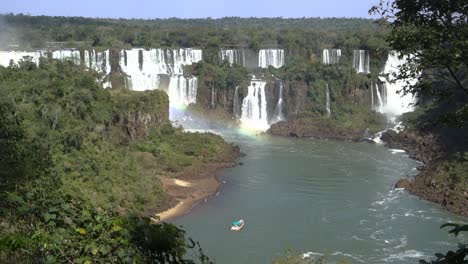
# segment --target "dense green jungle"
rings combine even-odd
[[[217,19],[114,19],[36,16],[17,14],[0,14],[0,50],[28,51],[43,50],[49,52],[62,49],[108,51],[111,69],[108,79],[113,88],[102,89],[103,73],[88,69],[69,60],[56,60],[49,54],[36,62],[27,57],[6,67],[0,66],[0,263],[212,263],[195,238],[191,239],[181,227],[157,221],[155,215],[174,206],[177,200],[165,191],[161,176],[172,178],[206,170],[210,166],[226,167],[234,165],[242,150],[213,133],[185,133],[183,127],[171,121],[169,96],[163,90],[135,91],[127,88],[126,77],[119,63],[121,51],[139,47],[143,50],[195,48],[203,50],[203,60],[183,67],[183,77],[196,76],[198,80],[196,103],[187,106],[187,112],[218,125],[239,126],[234,98],[246,96],[248,84],[258,76],[267,81],[267,98],[274,98],[279,79],[285,94],[287,120],[272,125],[266,133],[284,136],[363,141],[380,131],[387,130],[382,136],[388,147],[406,149],[411,157],[424,162],[426,167],[406,189],[417,196],[435,202],[460,215],[468,216],[468,133],[467,4],[462,1],[442,1],[453,2],[455,10],[429,6],[447,14],[457,13],[461,16],[450,24],[433,24],[431,18],[402,13],[394,20],[331,18],[249,18],[229,17]],[[374,95],[371,91],[380,81],[388,56],[394,49],[406,55],[423,50],[424,56],[416,58],[420,66],[410,73],[419,79],[419,85],[405,87],[402,93],[417,95],[416,110],[402,115],[395,121],[373,108]],[[252,67],[219,60],[220,50],[233,48],[258,53],[261,49],[278,48],[284,50],[284,65],[280,67]],[[467,247],[460,243],[460,248],[446,254],[438,254],[432,263],[466,263]],[[369,71],[363,75],[353,68],[353,50],[365,50],[370,54]],[[310,261],[289,252],[272,263],[326,263],[325,257]],[[341,48],[340,63],[327,65],[322,64],[322,50]],[[405,130],[399,133],[387,128],[397,121],[404,125]],[[467,226],[453,224],[451,234],[466,231]],[[331,113],[323,106],[331,100]]]

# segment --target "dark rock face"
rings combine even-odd
[[[336,126],[329,122],[323,119],[302,119],[300,118],[287,121],[279,122],[271,126],[267,133],[274,135],[282,136],[303,137],[307,137],[321,139],[349,140],[356,141],[365,141],[365,131],[357,131],[347,130],[340,127]]]
[[[404,179],[398,181],[395,186],[399,188],[403,188],[407,190],[411,193],[423,199],[434,202],[443,206],[450,211],[462,215],[468,216],[468,191],[458,190],[449,184],[446,179],[441,180],[440,175],[442,173],[440,164],[447,159],[448,152],[445,148],[447,141],[450,146],[450,139],[442,139],[429,132],[424,132],[413,130],[405,130],[398,134],[393,131],[389,131],[383,134],[381,138],[386,144],[386,147],[404,149],[409,153],[410,157],[423,162],[426,166],[418,166],[419,174],[411,181]],[[456,137],[451,140],[460,142]]]
[[[381,140],[385,142],[387,147],[392,148],[402,149],[406,150],[411,158],[418,160],[424,163],[428,162],[432,159],[433,153],[439,151],[438,146],[434,137],[432,134],[427,134],[423,135],[416,131],[407,131],[407,130],[397,133],[393,130],[389,130],[382,134]]]
[[[411,181],[410,181],[406,179],[400,179],[400,181],[399,179],[395,185],[395,188],[402,188],[407,190],[410,189],[412,184]]]

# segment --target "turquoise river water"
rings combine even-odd
[[[283,138],[268,136],[249,136],[226,130],[221,133],[226,140],[239,145],[245,156],[238,159],[242,165],[220,171],[218,175],[223,184],[218,194],[196,206],[187,214],[171,222],[186,228],[189,235],[200,243],[206,254],[217,263],[225,264],[236,263],[271,263],[272,259],[284,254],[289,248],[296,254],[306,254],[313,256],[324,254],[331,263],[342,261],[346,263],[417,263],[420,258],[428,259],[435,253],[455,249],[458,241],[465,238],[456,238],[438,227],[449,221],[462,223],[468,220],[450,213],[439,206],[415,197],[393,187],[397,179],[417,174],[416,168],[419,164],[404,153],[386,148],[377,144],[329,141],[325,140]],[[229,231],[230,222],[241,218],[247,222],[240,232]]]

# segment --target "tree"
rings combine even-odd
[[[437,259],[433,261],[429,262],[422,260],[418,261],[422,264],[467,264],[468,260],[465,259],[468,254],[468,245],[464,243],[460,243],[456,251],[448,251],[445,255],[440,253],[436,253],[435,255]],[[448,233],[453,234],[457,237],[460,232],[464,232],[468,231],[468,225],[463,225],[451,223],[446,223],[439,228],[449,227],[453,228]]]
[[[390,1],[386,0],[381,0],[380,4],[371,8],[368,13],[381,15],[381,23],[390,27],[390,33],[387,40],[391,48],[399,52],[401,56],[408,57],[408,63],[400,67],[400,71],[395,78],[400,79],[416,78],[420,81],[414,85],[407,85],[402,92],[429,96],[439,99],[466,100],[468,93],[467,75],[468,69],[468,2],[464,0],[417,0],[413,1],[399,0]],[[443,85],[432,85],[438,81],[443,81]]]

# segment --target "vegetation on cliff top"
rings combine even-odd
[[[168,99],[163,91],[138,92],[103,90],[96,81],[96,74],[71,63],[52,60],[43,60],[38,67],[30,61],[26,60],[7,68],[0,68],[0,262],[27,263],[39,261],[48,262],[73,262],[80,263],[166,261],[192,263],[184,258],[186,250],[193,250],[205,262],[204,257],[186,237],[183,230],[168,224],[151,224],[147,216],[167,207],[172,201],[163,191],[157,176],[168,174],[184,169],[195,168],[206,162],[223,162],[232,154],[233,148],[218,136],[207,134],[186,134],[172,127],[168,119]],[[157,171],[147,170],[134,153],[139,151],[148,151],[158,159]]]

